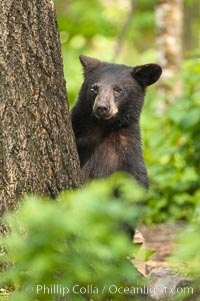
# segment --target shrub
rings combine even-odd
[[[167,109],[162,117],[156,116],[155,110],[156,105],[155,101],[151,104],[152,99],[147,103],[146,110],[151,110],[144,114],[145,149],[145,153],[151,184],[151,188],[148,199],[147,217],[146,222],[162,222],[182,219],[187,220],[193,214],[195,207],[198,203],[200,192],[200,141],[199,137],[200,129],[200,94],[199,90],[200,72],[200,59],[186,61],[183,66],[183,70],[181,74],[183,85],[183,96],[179,98],[172,104]]]
[[[3,261],[9,262],[9,268],[1,276],[1,284],[9,283],[14,290],[9,300],[57,300],[65,293],[66,300],[105,300],[109,293],[109,287],[113,285],[120,287],[126,285],[137,285],[138,273],[129,260],[134,252],[130,239],[121,230],[121,224],[126,223],[134,227],[141,210],[137,202],[143,197],[143,193],[129,177],[118,174],[106,180],[96,181],[79,190],[64,192],[54,201],[31,195],[25,197],[17,213],[9,213],[5,218],[11,230],[8,236],[3,238],[3,243],[7,251]],[[117,185],[120,191],[120,197],[116,198],[113,193]],[[117,293],[111,296],[116,300],[121,297]],[[126,295],[126,300],[133,299],[133,296]],[[79,293],[81,286],[83,294]],[[135,296],[138,301],[139,296]]]
[[[187,294],[190,294],[190,298],[183,299],[183,295],[180,295],[178,300],[182,299],[183,300],[196,300],[196,301],[200,300],[200,286],[199,282],[200,270],[199,265],[200,259],[200,255],[199,251],[200,247],[200,235],[199,231],[200,225],[200,211],[198,206],[194,215],[191,222],[187,224],[184,230],[179,236],[176,241],[176,246],[173,253],[169,259],[169,263],[177,269],[179,273],[185,276],[191,280],[191,285],[189,285],[190,289]]]

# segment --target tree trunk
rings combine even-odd
[[[182,59],[182,40],[183,18],[183,0],[156,0],[156,15],[157,37],[158,55],[160,64],[163,68],[163,72],[162,77],[160,83],[160,90],[164,97],[164,106],[160,108],[162,112],[165,106],[174,101],[176,97],[181,94],[181,85],[179,80],[177,80],[177,75],[180,70]]]
[[[60,45],[54,8],[53,0],[1,0],[0,15],[0,214],[10,208],[15,208],[22,195],[29,192],[55,197],[62,190],[80,186],[80,168],[72,130],[66,94],[66,87],[64,79]]]

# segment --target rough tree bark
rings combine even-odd
[[[182,60],[182,40],[183,18],[183,0],[156,0],[156,16],[157,38],[158,56],[160,65],[163,67],[163,72],[162,77],[160,83],[160,92],[163,94],[165,102],[163,102],[163,106],[158,109],[162,112],[166,106],[175,100],[175,98],[181,94],[181,86],[180,82],[176,78],[178,71],[179,73]]]
[[[32,192],[55,197],[61,190],[80,186],[80,168],[74,140],[66,95],[66,87],[64,77],[60,45],[54,9],[53,0],[1,0],[0,15],[0,215],[9,208],[15,208],[23,193]]]

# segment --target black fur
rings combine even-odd
[[[83,176],[84,182],[95,178],[105,177],[119,170],[127,172],[134,176],[135,179],[146,187],[149,185],[148,178],[142,152],[139,120],[144,100],[145,90],[146,86],[152,84],[159,79],[162,71],[159,65],[151,64],[134,67],[130,67],[123,65],[105,63],[95,59],[84,56],[79,56],[84,69],[84,81],[81,88],[77,102],[72,111],[72,123],[75,135]],[[113,112],[118,109],[118,112]]]

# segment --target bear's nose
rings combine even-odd
[[[108,112],[108,108],[105,106],[99,106],[98,108],[97,106],[96,112],[97,110],[97,114],[101,116],[105,116]]]

